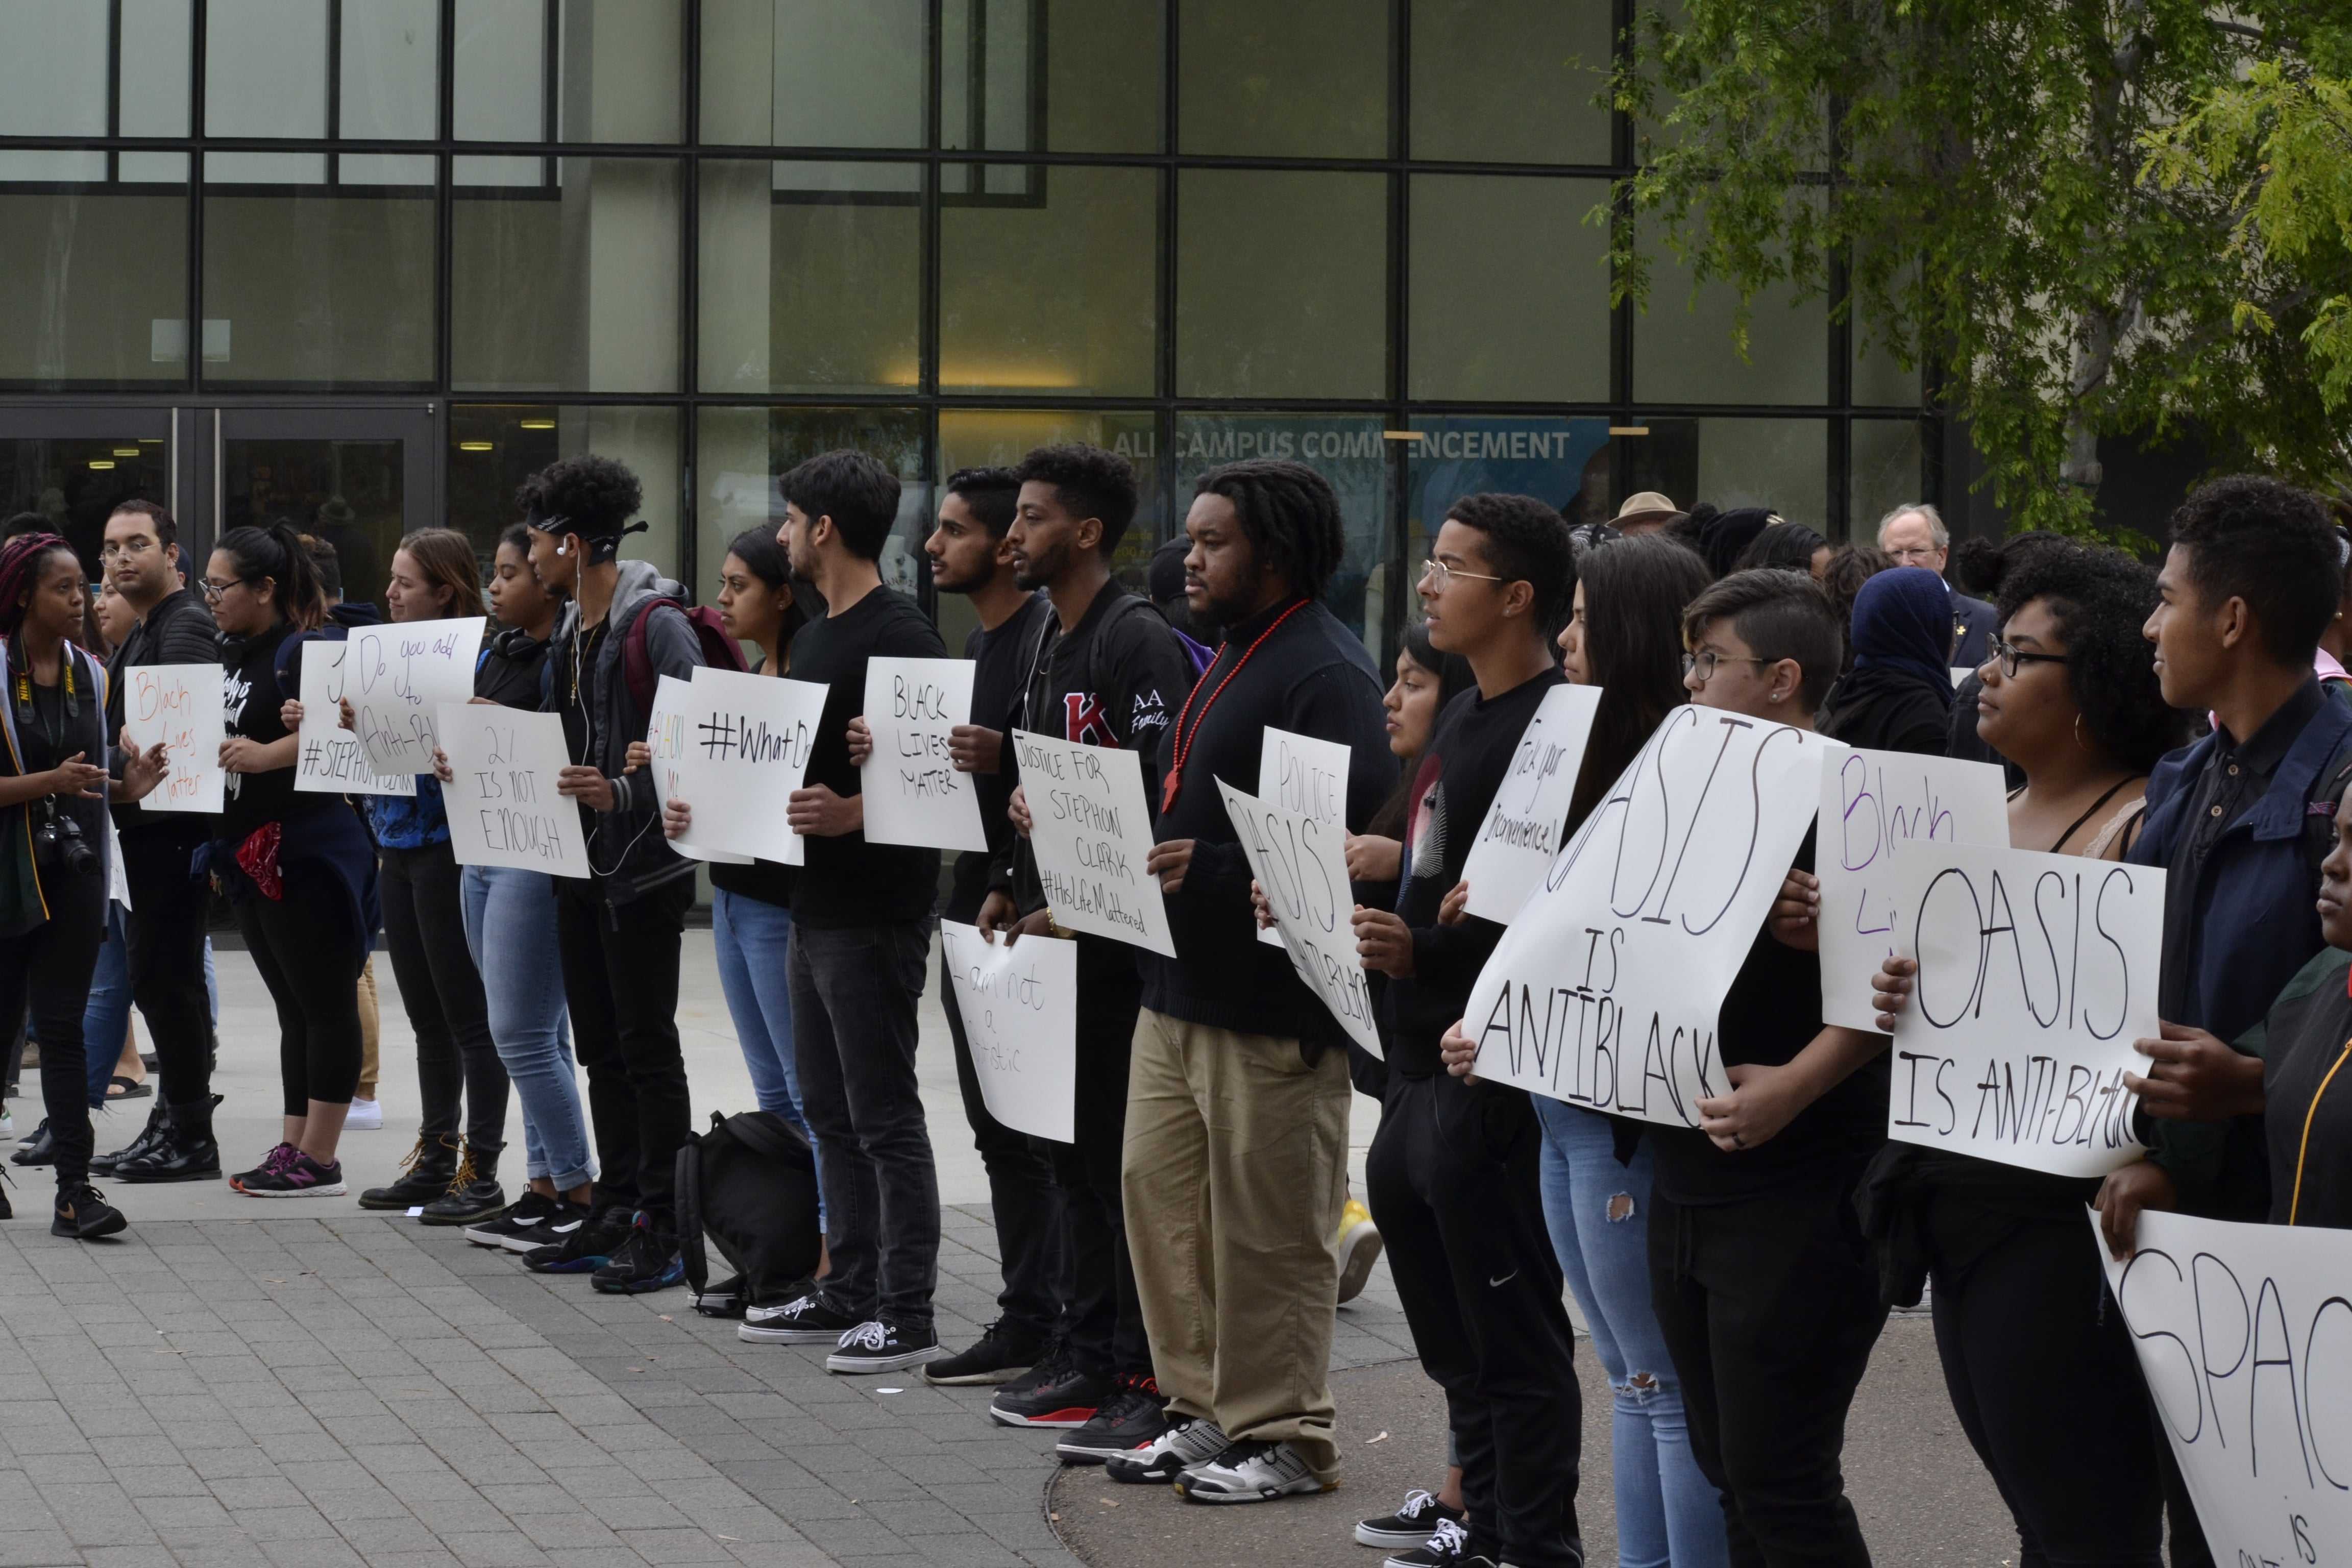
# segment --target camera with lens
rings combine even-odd
[[[53,797],[47,801],[46,819],[34,830],[33,840],[37,866],[76,876],[90,873],[97,868],[97,858],[73,817],[58,814]]]

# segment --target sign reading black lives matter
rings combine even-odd
[[[2066,1176],[2097,1176],[2142,1156],[2123,1075],[2144,1068],[2132,1042],[2158,1036],[2157,967],[2161,950],[2165,875],[2162,869],[2022,850],[1914,840],[1895,861],[1890,886],[1895,907],[1905,911],[1896,946],[1920,964],[1913,995],[1895,1035],[1889,1136],[1895,1139]]]
[[[1144,868],[1155,838],[1152,820],[1144,801],[1139,758],[1132,751],[1062,741],[1018,729],[1013,733],[1019,773],[1033,824],[1030,839],[1053,920],[1062,927],[1133,944],[1173,959],[1176,953],[1160,882]]]
[[[2226,1223],[2150,1209],[2138,1216],[2136,1255],[2119,1264],[2097,1236],[2097,1215],[2089,1215],[2095,1245],[2213,1558],[2225,1568],[2323,1568],[2352,1562],[2352,1233],[2344,1229]]]
[[[1463,1026],[1478,1047],[1477,1075],[1591,1109],[1671,1125],[1697,1126],[1697,1100],[1728,1090],[1717,1041],[1720,1007],[1815,816],[1822,761],[1844,749],[1810,732],[1705,707],[1674,709],[1580,827],[1507,928],[1471,992]]]

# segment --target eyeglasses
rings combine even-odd
[[[208,577],[200,580],[204,595],[208,604],[218,604],[229,590],[250,580],[244,578],[233,579],[226,584],[216,584]]]
[[[139,556],[150,552],[156,548],[156,542],[145,536],[138,536],[121,543],[109,542],[102,544],[100,551],[101,559],[112,560],[124,555]]]
[[[2014,679],[2021,664],[2033,663],[2067,664],[2072,661],[2066,657],[2021,650],[1998,637],[1990,639],[1989,663],[1997,665],[2004,678]]]
[[[1444,562],[1432,558],[1423,562],[1415,581],[1427,583],[1438,592],[1443,592],[1454,578],[1501,584],[1509,580],[1496,575],[1473,573],[1447,566]]]
[[[1887,552],[1890,558],[1898,564],[1924,563],[1930,561],[1941,552],[1939,547],[1930,546],[1895,548]]]
[[[1749,656],[1725,656],[1709,647],[1682,656],[1682,669],[1686,678],[1696,673],[1700,683],[1704,684],[1710,680],[1722,664],[1732,662],[1748,662],[1762,667],[1778,661]]]

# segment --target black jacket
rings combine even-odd
[[[196,592],[183,588],[164,596],[135,626],[108,663],[109,689],[106,724],[108,735],[119,748],[124,715],[124,671],[131,668],[180,664],[219,664],[222,660],[215,621]],[[129,833],[145,826],[198,839],[209,831],[207,818],[186,813],[144,814],[138,803],[119,803],[110,807],[119,832]],[[120,778],[120,752],[113,772]]]
[[[1816,728],[1822,735],[1854,747],[1930,755],[1945,755],[1949,735],[1951,705],[1948,689],[1940,691],[1907,668],[1880,665],[1850,670],[1832,686],[1816,719]]]

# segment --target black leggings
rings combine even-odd
[[[422,1118],[419,1135],[427,1140],[455,1136],[458,1132],[461,1092],[466,1114],[465,1138],[470,1152],[495,1157],[502,1149],[509,1085],[489,1028],[484,987],[467,941],[454,849],[447,841],[417,848],[385,847],[382,852],[379,883],[385,945],[416,1043]]]
[[[363,956],[362,934],[352,929],[348,893],[324,867],[299,862],[282,868],[282,900],[271,900],[253,888],[236,905],[237,922],[278,1014],[284,1113],[290,1118],[307,1116],[310,1101],[348,1104],[357,1086],[362,1056],[356,984]]]
[[[0,1016],[14,1024],[25,1019],[29,1005],[31,1033],[40,1043],[40,1076],[45,1109],[55,1144],[56,1175],[61,1193],[85,1184],[92,1147],[82,1021],[99,952],[105,935],[106,878],[94,871],[87,874],[43,873],[43,888],[50,918],[24,934],[0,942]]]

